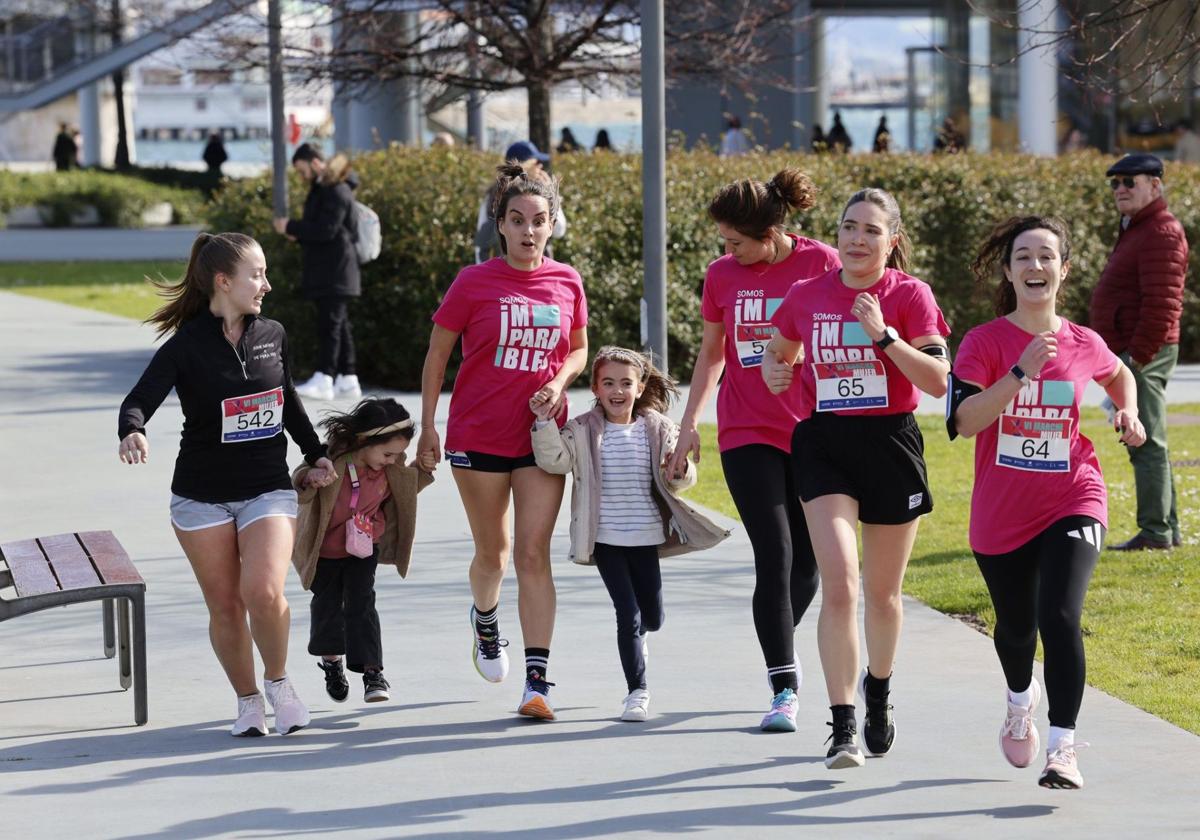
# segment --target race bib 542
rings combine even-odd
[[[226,399],[222,401],[222,443],[234,443],[272,437],[283,431],[283,415],[284,397],[282,388],[276,388],[268,391]]]

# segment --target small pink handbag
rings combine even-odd
[[[373,555],[374,547],[372,531],[372,525],[370,517],[357,511],[357,506],[360,494],[360,485],[355,468],[352,462],[348,462],[347,467],[351,482],[351,498],[350,502],[351,516],[345,525],[346,539],[346,551],[351,556],[362,558],[368,558]]]

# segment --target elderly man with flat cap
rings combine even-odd
[[[1106,172],[1122,222],[1118,238],[1094,292],[1091,304],[1090,325],[1133,371],[1137,386],[1138,413],[1148,435],[1144,446],[1128,449],[1135,475],[1138,533],[1125,542],[1109,546],[1114,550],[1168,549],[1181,544],[1174,483],[1167,449],[1165,389],[1177,362],[1183,294],[1189,249],[1182,226],[1168,210],[1163,193],[1163,164],[1156,156],[1141,153],[1125,155]]]

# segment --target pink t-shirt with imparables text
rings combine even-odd
[[[799,379],[801,419],[806,419],[816,411],[857,416],[911,413],[919,403],[920,393],[883,350],[879,350],[850,310],[857,295],[866,291],[878,297],[885,325],[894,327],[906,343],[925,336],[948,336],[950,331],[927,283],[896,269],[886,269],[880,280],[867,289],[854,289],[843,284],[839,269],[833,269],[812,280],[792,287],[772,320],[785,339],[803,342],[804,358],[797,365],[792,388]]]
[[[514,269],[501,257],[461,269],[432,318],[435,323],[462,336],[463,360],[456,378],[450,405],[445,449],[472,451],[507,457],[520,457],[531,452],[530,428],[535,418],[527,403],[536,391],[559,372],[569,352],[571,331],[587,327],[587,308],[581,277],[572,267],[544,257],[542,265],[531,272]],[[566,420],[566,411],[557,419],[560,425]]]
[[[1091,442],[1079,432],[1079,406],[1088,382],[1108,380],[1120,363],[1096,332],[1063,319],[1057,334],[1057,355],[1022,389],[997,420],[975,437],[975,479],[971,502],[970,541],[973,550],[982,554],[1003,554],[1021,547],[1058,520],[1071,515],[1088,515],[1107,527],[1107,493],[1102,471]],[[1034,336],[1002,317],[968,331],[954,361],[955,377],[987,389],[1008,373]]]
[[[760,263],[743,267],[729,254],[710,263],[706,274],[702,298],[702,316],[705,321],[722,323],[725,329],[724,354],[725,367],[717,398],[718,442],[720,451],[753,444],[766,444],[790,453],[792,432],[799,417],[800,393],[798,383],[777,397],[767,389],[761,374],[762,355],[775,330],[771,318],[793,284],[808,280],[840,265],[837,250],[816,240],[793,236],[794,249],[788,258],[776,264]]]

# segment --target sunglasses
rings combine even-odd
[[[1115,191],[1122,185],[1129,189],[1133,189],[1136,183],[1135,178],[1130,176],[1126,176],[1119,178],[1115,177],[1110,179],[1109,184],[1110,188]]]

